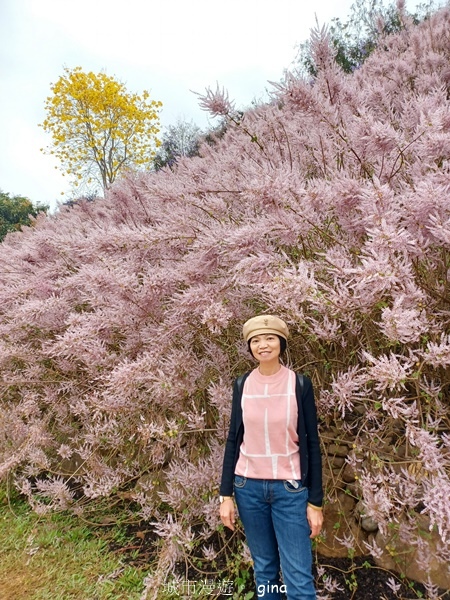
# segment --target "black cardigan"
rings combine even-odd
[[[310,379],[304,375],[303,379],[304,383],[303,390],[299,389],[298,378],[296,376],[296,395],[298,410],[297,432],[299,439],[300,460],[302,484],[309,489],[308,503],[321,508],[323,500],[321,457],[317,423],[317,417],[312,384]],[[225,448],[220,489],[220,495],[229,496],[233,495],[233,481],[235,468],[239,457],[240,447],[243,441],[244,429],[242,413],[241,398],[245,380],[250,373],[246,373],[243,377],[240,386],[237,379],[234,383],[230,426]]]

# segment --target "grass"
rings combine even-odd
[[[4,488],[0,488],[0,600],[139,600],[143,587],[143,580],[146,574],[143,568],[128,565],[110,549],[109,540],[117,534],[113,527],[107,532],[103,529],[84,525],[82,521],[68,514],[53,514],[41,517],[31,511],[28,505],[17,496],[8,497]]]

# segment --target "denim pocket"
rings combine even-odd
[[[237,488],[243,488],[245,485],[247,481],[247,478],[243,476],[239,475],[235,475],[234,478],[234,486]]]
[[[299,493],[305,490],[306,489],[302,484],[301,480],[284,480],[283,483],[286,490],[291,493]]]

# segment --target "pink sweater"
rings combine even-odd
[[[274,375],[268,376],[261,375],[258,369],[253,370],[245,382],[242,397],[242,405],[244,429],[244,436],[240,451],[240,455],[236,466],[235,473],[249,478],[290,480],[295,479],[301,479],[298,437],[296,429],[298,412],[295,391],[296,376],[294,372],[282,365],[280,370]]]

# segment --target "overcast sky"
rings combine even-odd
[[[297,53],[296,46],[308,38],[316,18],[323,24],[338,16],[345,20],[354,0],[270,0],[123,0],[0,0],[0,69],[1,83],[0,106],[0,189],[11,194],[25,195],[35,202],[49,203],[52,207],[70,197],[70,187],[66,178],[61,175],[51,157],[40,152],[40,148],[48,146],[51,138],[37,125],[44,120],[44,102],[50,91],[50,84],[56,82],[65,67],[81,66],[85,71],[104,72],[123,81],[130,91],[140,93],[146,88],[154,98],[163,102],[161,121],[163,126],[173,124],[179,119],[192,120],[202,128],[208,126],[208,116],[198,106],[198,99],[192,91],[204,92],[206,87],[225,87],[238,108],[249,106],[254,99],[264,99],[270,81],[280,81],[284,69],[291,67]]]

